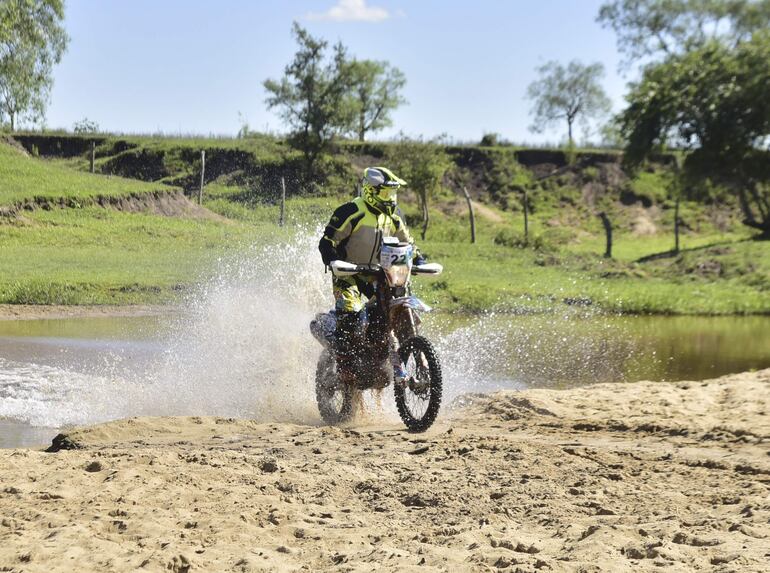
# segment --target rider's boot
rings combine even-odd
[[[356,359],[355,352],[356,336],[360,318],[358,313],[352,312],[342,312],[338,311],[335,333],[335,355],[337,366],[337,373],[341,382],[351,384],[356,382]]]

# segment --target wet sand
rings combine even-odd
[[[406,434],[396,422],[367,418],[345,429],[215,418],[137,418],[69,431],[59,445],[75,448],[51,453],[25,449],[0,451],[0,570],[13,571],[625,571],[767,571],[770,560],[770,369],[701,382],[605,384],[570,390],[532,390],[470,397],[464,407],[444,415],[426,435]]]
[[[162,305],[54,305],[0,304],[0,320],[28,320],[51,319],[114,317],[157,316],[171,314],[178,311],[175,307]]]

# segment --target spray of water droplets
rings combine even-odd
[[[126,353],[117,352],[86,374],[40,365],[0,363],[0,416],[36,425],[57,427],[69,424],[84,424],[137,415],[210,415],[244,417],[263,421],[320,422],[315,402],[314,387],[315,364],[322,348],[309,333],[308,325],[315,313],[330,308],[330,275],[324,275],[316,247],[319,232],[310,228],[269,245],[255,246],[219,261],[215,275],[186,297],[181,314],[172,321],[161,353],[137,368]],[[485,317],[461,320],[436,314],[425,318],[425,332],[435,343],[443,365],[445,405],[464,393],[521,388],[528,385],[555,386],[564,380],[618,380],[633,351],[622,342],[623,335],[606,324],[596,332],[570,326],[579,323],[574,314],[561,316],[553,313],[535,317],[490,314]],[[392,399],[385,399],[385,414],[393,417]]]
[[[318,418],[313,409],[313,378],[320,345],[309,335],[308,323],[315,313],[331,303],[328,281],[318,260],[316,233],[297,233],[295,238],[282,244],[253,248],[222,263],[217,276],[188,298],[187,309],[171,330],[174,334],[162,362],[152,377],[155,383],[145,386],[153,399],[148,401],[149,414],[209,414],[250,417],[265,420],[310,421]]]
[[[220,415],[276,421],[314,422],[319,419],[314,407],[314,367],[321,348],[309,333],[308,324],[314,313],[330,306],[329,274],[325,276],[317,252],[317,232],[289,234],[283,242],[251,247],[220,261],[214,276],[200,285],[182,301],[180,314],[171,319],[166,339],[160,343],[162,351],[139,365],[132,363],[131,352],[107,352],[98,363],[75,371],[66,368],[16,362],[0,363],[0,416],[38,426],[62,427],[140,415]]]
[[[434,337],[445,371],[445,394],[450,400],[467,393],[534,387],[561,387],[594,382],[622,381],[633,368],[636,355],[635,349],[622,324],[592,312],[583,310],[569,310],[535,315],[517,315],[489,313],[458,327],[447,326],[440,317],[428,327],[429,332],[445,332]]]

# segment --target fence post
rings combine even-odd
[[[198,200],[199,204],[202,204],[205,176],[205,150],[201,150],[201,168],[200,183]]]
[[[675,244],[674,252],[678,254],[680,251],[680,220],[679,215],[680,201],[680,197],[678,193],[675,204],[674,222]]]
[[[522,201],[523,205],[524,225],[524,232],[525,244],[528,244],[528,197],[527,190],[523,188],[523,194]]]
[[[463,192],[468,205],[469,211],[470,224],[471,234],[471,241],[474,245],[476,241],[475,222],[474,211],[471,199],[466,187],[463,185]]]
[[[90,156],[90,171],[92,174],[95,173],[95,141],[93,140],[91,141]]]
[[[279,226],[283,227],[284,223],[285,211],[286,189],[285,183],[285,179],[282,175],[281,179],[282,193],[281,200],[280,213]]]
[[[606,249],[604,255],[605,258],[612,258],[612,249],[613,245],[612,236],[612,226],[608,216],[607,216],[606,212],[602,211],[598,215],[601,219],[605,231],[606,237]]]

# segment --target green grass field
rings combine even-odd
[[[566,304],[586,304],[614,312],[681,314],[753,314],[770,312],[770,243],[746,240],[746,235],[712,233],[682,237],[682,251],[678,256],[645,263],[632,262],[641,257],[670,250],[673,237],[641,237],[619,232],[616,237],[618,257],[613,260],[603,259],[603,236],[583,233],[580,240],[539,250],[494,244],[495,236],[521,222],[518,216],[494,210],[499,222],[480,217],[477,222],[477,243],[471,246],[467,221],[463,215],[446,215],[438,211],[433,214],[426,240],[419,240],[419,229],[413,227],[412,232],[421,248],[431,259],[445,264],[445,273],[439,278],[421,280],[416,286],[417,292],[446,310],[478,312],[494,309],[505,312],[542,312]],[[250,224],[269,226],[279,220],[279,205],[245,206],[227,201],[224,197],[234,192],[232,188],[212,186],[206,205],[213,210]],[[321,229],[341,199],[324,197],[289,199],[286,209],[286,224],[304,229]],[[416,217],[416,208],[405,196],[404,207],[407,217]],[[548,231],[537,217],[532,226],[532,236]],[[715,243],[720,245],[712,248],[700,248]]]
[[[36,304],[86,304],[158,302],[171,300],[175,293],[196,281],[211,268],[217,256],[249,240],[252,230],[243,226],[203,220],[194,220],[134,213],[125,213],[97,207],[78,209],[37,210],[25,216],[22,223],[0,225],[0,242],[3,252],[0,266],[0,302]]]
[[[470,245],[465,206],[460,198],[444,196],[436,200],[426,241],[419,240],[418,210],[413,197],[405,192],[400,201],[420,246],[431,259],[443,263],[446,271],[441,277],[421,280],[415,285],[419,294],[443,309],[453,311],[543,312],[575,303],[616,312],[687,314],[746,314],[770,312],[770,243],[747,240],[748,235],[738,226],[722,232],[708,224],[699,205],[684,205],[684,213],[700,227],[683,233],[681,254],[643,263],[633,262],[645,256],[670,250],[674,238],[663,230],[647,237],[629,231],[630,216],[618,210],[614,260],[603,260],[604,238],[599,221],[588,212],[570,211],[571,223],[554,227],[553,221],[566,214],[556,201],[543,201],[530,218],[531,247],[521,248],[521,213],[488,205],[477,215],[477,244]],[[256,243],[275,242],[279,206],[242,198],[247,190],[215,182],[207,185],[205,206],[223,216],[197,219],[122,212],[89,204],[98,196],[122,196],[170,188],[164,185],[82,172],[82,161],[43,160],[29,157],[0,143],[0,208],[40,198],[66,201],[72,208],[39,209],[0,219],[0,302],[40,304],[137,303],[170,301],[216,269],[217,258]],[[317,233],[343,196],[289,198],[286,205],[286,232]]]
[[[169,189],[162,185],[75,171],[59,163],[27,157],[9,146],[0,144],[0,208],[40,198],[55,201],[66,199],[69,205],[86,205],[80,208],[40,208],[23,212],[20,216],[0,217],[0,303],[57,304],[88,304],[158,302],[172,300],[177,292],[193,283],[212,267],[212,261],[220,254],[251,240],[258,229],[229,221],[169,217],[140,213],[129,213],[89,205],[96,196],[117,197]]]

